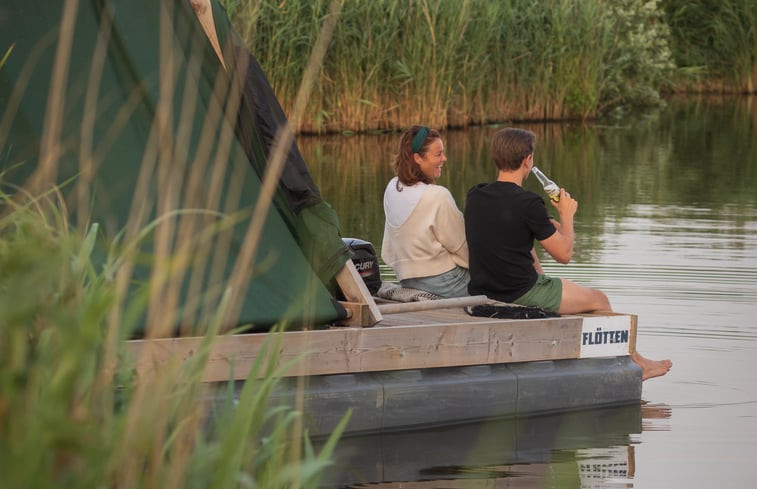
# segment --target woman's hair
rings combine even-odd
[[[535,134],[527,130],[515,128],[505,128],[496,132],[491,140],[491,156],[497,168],[501,170],[517,170],[520,166],[524,159],[534,152],[535,144]]]
[[[399,149],[394,161],[393,166],[398,179],[398,190],[400,190],[399,183],[406,186],[410,186],[420,182],[429,184],[434,181],[424,174],[414,160],[414,154],[417,153],[423,157],[426,153],[430,144],[441,137],[439,132],[426,126],[418,125],[414,125],[405,131],[400,140]]]

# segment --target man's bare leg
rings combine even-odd
[[[577,284],[567,279],[562,278],[562,295],[561,302],[558,313],[563,314],[573,314],[604,311],[611,311],[611,306],[607,297],[602,291]]]
[[[563,291],[561,303],[558,313],[563,314],[574,314],[586,312],[612,311],[611,306],[607,297],[602,291],[577,284],[569,280],[562,278]],[[672,363],[669,359],[661,360],[651,360],[644,357],[636,351],[630,356],[633,361],[642,368],[642,380],[644,380],[665,375],[672,368]]]
[[[652,378],[662,376],[668,372],[672,366],[672,362],[668,359],[662,360],[651,360],[644,357],[636,351],[631,356],[632,361],[641,367],[642,371],[642,381]]]

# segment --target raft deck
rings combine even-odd
[[[541,319],[494,319],[471,316],[459,308],[388,314],[374,327],[336,327],[320,330],[283,332],[278,350],[278,365],[300,358],[287,372],[271,400],[294,406],[296,390],[304,388],[304,410],[311,435],[328,434],[349,408],[353,410],[347,433],[376,432],[407,429],[422,426],[452,424],[476,420],[568,411],[593,407],[639,403],[641,395],[641,370],[627,357],[635,348],[636,316],[625,314],[580,315]],[[221,337],[213,346],[203,380],[210,382],[238,381],[238,390],[270,334],[260,333]],[[186,359],[197,353],[203,338],[168,338],[129,341],[139,375],[147,375],[172,359]]]

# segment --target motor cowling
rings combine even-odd
[[[382,285],[378,257],[373,246],[370,242],[355,238],[343,238],[344,243],[350,251],[351,258],[357,270],[371,294],[375,295]]]

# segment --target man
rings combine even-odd
[[[534,164],[535,135],[529,131],[515,128],[507,128],[496,132],[491,141],[491,154],[498,171],[497,181],[478,185],[469,190],[464,214],[471,280],[468,288],[470,295],[483,295],[500,301],[538,307],[553,312],[568,314],[588,312],[611,311],[610,303],[604,292],[577,284],[569,280],[545,276],[534,249],[535,239],[558,262],[565,264],[571,262],[574,246],[574,234],[573,219],[579,204],[562,188],[558,202],[550,201],[560,217],[558,222],[549,216],[544,200],[538,195],[523,188],[522,184],[529,175]],[[669,360],[651,361],[634,352],[631,359],[642,368],[642,379],[664,375],[673,366]]]

